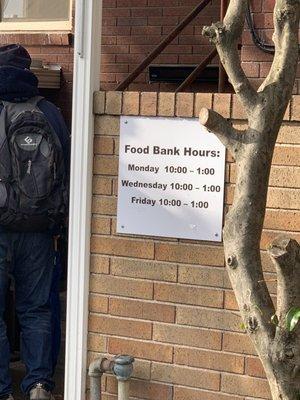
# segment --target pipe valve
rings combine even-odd
[[[133,370],[134,357],[127,355],[119,355],[114,358],[114,364],[112,370],[118,381],[125,381],[129,380],[132,374]]]

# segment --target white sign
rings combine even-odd
[[[225,148],[217,138],[206,130],[197,119],[121,117],[119,179],[118,190],[117,232],[131,234],[214,241],[221,241],[222,232],[225,162]]]

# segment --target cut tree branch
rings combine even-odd
[[[242,144],[243,139],[244,131],[239,131],[233,128],[230,122],[216,112],[210,109],[202,108],[199,115],[199,119],[201,124],[216,135],[223,144],[231,153],[235,159]]]
[[[300,307],[300,246],[295,240],[282,236],[273,241],[268,251],[271,258],[276,268],[277,274],[277,315],[280,325],[285,329],[285,324],[286,316],[292,307]]]
[[[211,42],[215,44],[222,63],[225,69],[231,83],[235,91],[244,107],[247,114],[249,114],[249,110],[257,104],[258,98],[257,93],[251,85],[244,72],[241,66],[238,50],[238,43],[243,30],[248,0],[231,0],[223,23],[219,22],[209,27],[203,27],[203,35],[208,37]]]

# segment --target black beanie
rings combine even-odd
[[[11,66],[23,69],[29,69],[31,64],[31,58],[28,52],[25,48],[20,45],[14,44],[4,46],[0,47],[0,66]]]

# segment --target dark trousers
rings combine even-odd
[[[26,368],[26,375],[21,386],[23,392],[27,393],[34,384],[38,382],[44,383],[49,390],[53,389],[54,385],[52,378],[53,367],[52,352],[51,314],[49,301],[54,267],[54,252],[52,235],[45,233],[9,233],[0,231],[0,395],[12,393],[11,379],[9,372],[10,350],[4,320],[4,315],[6,295],[10,274],[15,280],[16,309],[21,330],[21,356]]]

